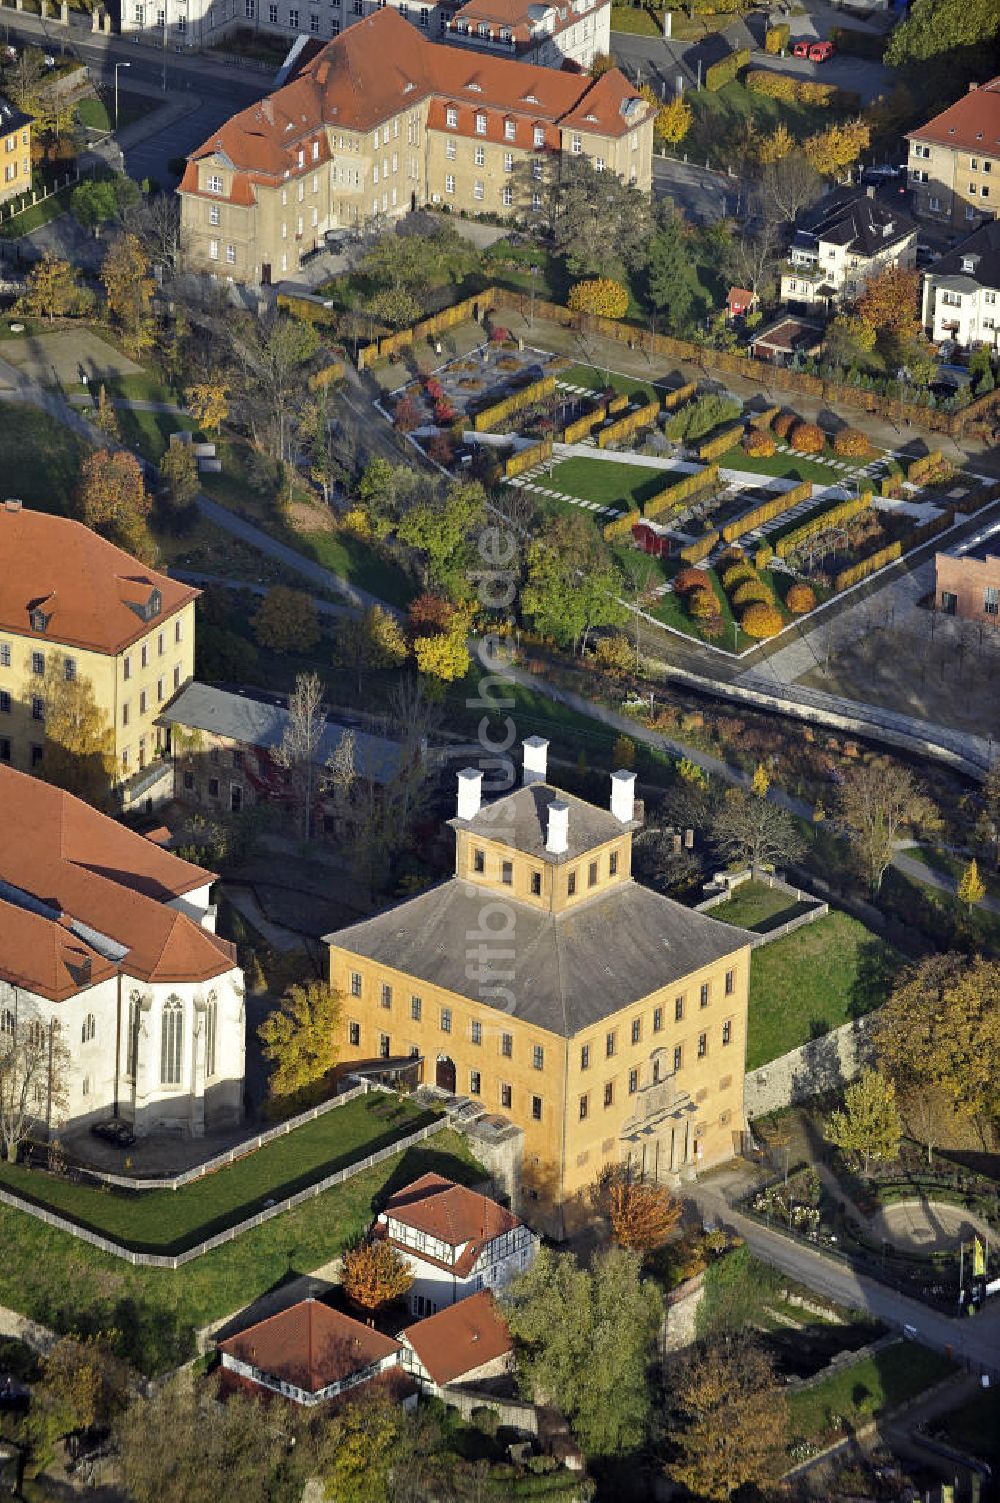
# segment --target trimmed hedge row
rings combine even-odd
[[[500,402],[485,408],[475,414],[473,421],[474,430],[478,432],[487,430],[502,422],[509,415],[550,395],[555,391],[556,377],[551,375],[542,378],[515,392]]]
[[[609,416],[623,412],[628,408],[629,402],[629,397],[626,392],[615,397],[608,402],[607,408],[607,412]]]
[[[571,444],[589,436],[594,427],[605,420],[607,413],[606,407],[602,405],[569,423],[562,433],[561,442]]]
[[[660,413],[660,405],[658,400],[648,403],[616,421],[600,431],[597,436],[598,447],[603,448],[645,427],[654,425]]]
[[[749,416],[749,424],[751,428],[763,431],[769,430],[774,420],[779,414],[781,410],[780,406],[775,405],[765,409],[761,412]]]
[[[713,529],[701,538],[683,548],[679,556],[684,563],[691,565],[698,563],[709,555],[719,540],[720,535],[718,530]]]
[[[740,422],[726,429],[714,437],[703,442],[698,449],[698,458],[704,462],[714,461],[734,447],[744,434],[744,423]]]
[[[308,377],[307,386],[310,391],[317,391],[325,389],[334,383],[343,379],[345,374],[345,367],[342,361],[334,361]]]
[[[682,503],[694,495],[714,486],[718,479],[718,466],[712,463],[704,470],[688,475],[649,498],[643,505],[642,511],[643,517],[650,518],[665,511],[679,508]]]
[[[845,589],[874,573],[887,564],[899,558],[903,550],[902,541],[897,541],[879,550],[842,571],[835,576],[834,583],[835,590],[840,591]]]
[[[508,479],[523,473],[552,456],[553,450],[553,437],[548,435],[530,447],[515,453],[508,457],[504,466],[504,478]]]
[[[424,319],[411,327],[380,338],[359,352],[358,369],[365,369],[369,363],[369,356],[373,359],[386,358],[412,346],[415,341],[446,330],[473,318],[477,309],[481,312],[492,310],[496,303],[497,289],[490,286],[481,292]]]
[[[703,80],[704,87],[711,92],[716,92],[734,79],[742,68],[747,67],[750,61],[750,50],[744,47],[706,68]]]
[[[778,557],[785,558],[811,537],[853,518],[869,508],[873,501],[871,490],[862,493],[860,497],[834,503],[808,518],[785,535],[775,541],[774,548]]]
[[[642,514],[638,508],[634,508],[605,524],[603,528],[603,536],[606,541],[612,541],[618,538],[631,534],[632,529],[642,520]]]
[[[663,406],[665,410],[672,411],[683,405],[696,395],[698,385],[697,381],[693,381],[666,393],[663,399]]]
[[[940,465],[942,460],[942,454],[941,450],[935,450],[923,457],[915,459],[907,466],[906,477],[909,482],[918,483]]]
[[[729,544],[744,534],[789,510],[800,502],[810,498],[812,494],[812,482],[807,480],[800,483],[787,492],[782,493],[759,505],[726,525],[722,530],[722,537]]]
[[[782,53],[789,46],[790,38],[790,25],[784,22],[768,25],[765,30],[764,43],[764,51],[772,56]]]

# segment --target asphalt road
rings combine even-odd
[[[653,156],[653,192],[658,198],[669,197],[691,222],[704,225],[740,215],[746,203],[747,187],[740,179],[690,163],[685,163],[670,157]]]

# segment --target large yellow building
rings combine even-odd
[[[0,761],[23,771],[41,770],[44,765],[46,694],[54,673],[91,683],[99,712],[114,731],[115,791],[124,808],[137,807],[150,799],[159,782],[172,789],[172,765],[162,754],[166,732],[155,723],[165,704],[193,677],[196,590],[152,570],[78,522],[24,508],[18,500],[0,502]]]
[[[187,266],[241,282],[270,284],[296,273],[304,256],[323,245],[328,230],[377,224],[428,204],[473,217],[484,214],[528,222],[543,215],[546,185],[558,177],[563,161],[580,156],[647,193],[651,185],[654,110],[615,68],[597,78],[502,58],[472,54],[427,40],[391,6],[356,22],[326,46],[290,83],[228,120],[189,159],[179,190]]]
[[[32,117],[23,112],[5,98],[0,96],[0,182],[0,204],[29,191],[32,185],[31,142]]]
[[[588,1188],[605,1165],[628,1162],[636,1173],[671,1183],[731,1157],[741,1143],[750,946],[747,935],[637,884],[630,875],[635,818],[633,773],[613,773],[610,807],[604,810],[554,788],[546,779],[547,742],[531,737],[525,744],[524,786],[490,804],[481,803],[481,773],[459,772],[455,876],[385,913],[328,936],[331,983],[343,994],[340,1057],[349,1062],[416,1057],[422,1078],[509,1118],[524,1130],[523,1213],[560,1234],[578,1218]]]

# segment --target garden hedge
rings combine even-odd
[[[703,85],[709,92],[716,92],[735,79],[740,70],[748,66],[750,61],[750,49],[742,48],[706,68],[703,79]]]
[[[771,55],[778,55],[788,48],[790,40],[790,24],[782,22],[776,24],[768,25],[765,30],[764,45],[765,52]]]
[[[707,557],[719,540],[719,532],[713,529],[701,538],[683,548],[680,553],[681,560],[687,564],[695,564]]]
[[[704,442],[698,448],[698,458],[704,462],[713,461],[733,448],[738,444],[744,433],[744,423],[740,422],[724,430],[720,433]]]
[[[497,301],[497,288],[489,288],[422,320],[408,329],[401,330],[394,334],[381,337],[359,352],[358,365],[359,370],[367,368],[373,359],[387,358],[413,345],[415,341],[444,331],[474,318],[477,312],[481,313],[492,310]]]
[[[750,415],[749,420],[750,427],[756,430],[769,430],[782,409],[775,404],[758,413]]]
[[[774,547],[778,557],[785,558],[811,537],[851,519],[869,508],[872,502],[872,491],[862,492],[860,497],[834,503],[828,507],[812,515],[775,542]]]
[[[607,408],[607,412],[609,416],[623,412],[628,408],[629,402],[629,397],[626,392],[615,397],[608,402]]]
[[[561,441],[568,444],[575,443],[589,436],[594,427],[605,420],[608,411],[603,404],[576,419],[566,426]]]
[[[635,508],[622,514],[605,524],[603,528],[603,536],[606,541],[611,541],[631,534],[633,527],[642,520],[642,515],[639,509]]]
[[[666,393],[663,399],[663,406],[665,410],[672,411],[686,403],[696,395],[698,382],[693,381]]]
[[[923,457],[913,460],[908,466],[906,472],[906,479],[912,483],[918,483],[929,476],[942,462],[942,454],[940,450],[935,450]]]
[[[713,464],[705,469],[686,476],[648,499],[644,504],[642,509],[644,517],[649,518],[656,516],[667,510],[679,509],[681,505],[692,497],[715,486],[718,480],[718,466]]]
[[[896,541],[872,554],[837,574],[834,581],[834,586],[837,591],[841,591],[862,580],[901,556],[903,549],[901,541]]]
[[[660,410],[659,400],[648,403],[610,424],[597,434],[597,443],[599,448],[604,448],[644,428],[650,427],[656,423]]]
[[[788,491],[780,494],[762,503],[726,525],[722,530],[722,535],[725,541],[730,542],[790,509],[812,495],[812,482],[807,480],[800,483]]]
[[[550,375],[542,378],[515,392],[503,400],[479,411],[473,418],[473,429],[478,432],[485,431],[496,426],[513,413],[549,396],[555,391],[556,381],[555,377]]]
[[[548,435],[537,443],[508,457],[504,466],[504,478],[508,479],[523,473],[552,456],[553,450],[553,437]]]

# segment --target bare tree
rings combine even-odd
[[[851,844],[872,891],[877,892],[892,858],[901,833],[908,827],[933,821],[936,815],[934,805],[923,793],[907,769],[887,759],[879,759],[852,767],[845,777],[840,790],[840,822]]]
[[[715,810],[711,824],[711,834],[714,841],[728,860],[757,867],[771,866],[795,860],[804,847],[792,818],[787,812],[765,797],[739,789],[731,789]]]
[[[802,211],[818,199],[822,191],[822,182],[819,175],[800,151],[793,151],[778,161],[770,164],[764,170],[761,182],[763,200],[767,212],[773,212],[781,222],[789,223],[794,221]]]
[[[349,799],[357,777],[356,754],[356,740],[354,730],[345,729],[337,745],[326,760],[326,785],[332,789],[338,801],[345,802]]]
[[[9,1002],[0,1005],[0,1152],[7,1163],[16,1162],[19,1149],[37,1123],[42,1122],[49,1131],[61,1125],[68,1103],[69,1050],[63,1041],[61,1025],[57,1022],[46,1023],[40,1014],[22,1001],[19,1005]]]
[[[322,779],[319,764],[319,752],[326,725],[326,713],[324,705],[324,687],[317,673],[299,674],[288,702],[289,718],[280,744],[273,753],[275,762],[287,772],[293,800],[299,812],[302,839],[307,842],[311,836],[313,803],[320,789]]]
[[[751,291],[756,299],[760,294],[761,288],[773,282],[777,250],[777,239],[774,224],[765,218],[756,234],[745,233],[732,238],[729,254],[729,270],[736,284]]]

